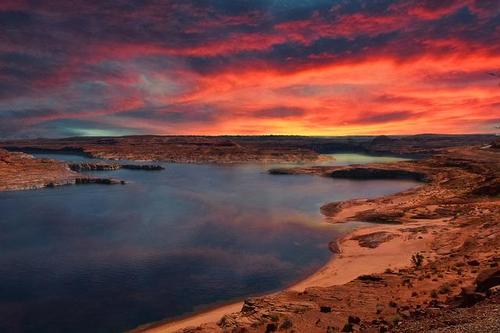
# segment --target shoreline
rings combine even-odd
[[[248,332],[274,331],[293,326],[294,330],[318,333],[353,325],[385,330],[398,327],[403,319],[409,320],[428,310],[431,314],[459,297],[464,287],[470,289],[479,272],[478,268],[498,267],[500,258],[495,233],[495,217],[498,211],[498,179],[492,176],[499,170],[494,162],[499,158],[494,150],[470,147],[449,150],[425,160],[343,167],[310,167],[289,169],[279,174],[304,174],[333,177],[338,173],[342,178],[359,177],[366,179],[386,178],[392,174],[420,174],[427,182],[410,190],[374,199],[357,199],[327,204],[321,210],[331,224],[352,221],[373,222],[372,226],[360,226],[330,246],[333,251],[339,250],[340,254],[332,258],[314,274],[278,292],[259,297],[246,298],[244,304],[234,303],[176,320],[159,322],[137,328],[135,332],[167,333],[172,332],[221,332],[236,329]]]
[[[425,224],[426,227],[431,227],[427,221],[410,224],[396,224],[392,225],[382,224],[377,224],[362,226],[356,228],[339,239],[338,243],[341,250],[341,254],[333,254],[329,260],[313,274],[275,292],[262,295],[269,296],[286,291],[302,292],[308,288],[315,287],[327,287],[345,284],[363,275],[382,273],[388,268],[396,270],[410,266],[411,255],[417,252],[425,252],[429,250],[433,237],[430,233],[419,239],[409,239],[410,232],[400,231],[412,227],[419,227]],[[156,322],[142,325],[129,332],[171,333],[191,327],[195,327],[206,324],[213,324],[219,321],[224,315],[240,311],[245,301],[241,300],[223,305],[212,307],[197,313],[193,313],[181,318]],[[390,232],[399,234],[399,236],[382,243],[374,249],[360,246],[358,241],[351,238],[371,234],[377,232]]]
[[[331,224],[352,221],[372,222],[372,225],[359,226],[330,245],[332,252],[339,250],[340,254],[331,257],[325,265],[308,277],[278,291],[225,304],[220,303],[183,317],[146,324],[135,328],[131,332],[219,332],[237,328],[252,333],[286,327],[318,333],[352,324],[351,317],[356,320],[355,325],[384,329],[398,327],[402,320],[416,320],[423,313],[433,313],[442,308],[453,306],[453,299],[467,301],[468,293],[475,288],[475,280],[481,274],[500,266],[500,251],[497,247],[500,235],[494,231],[498,227],[499,201],[498,156],[495,145],[485,147],[469,147],[453,148],[424,160],[377,164],[346,166],[299,167],[283,170],[278,174],[304,174],[337,178],[384,179],[392,175],[421,175],[426,181],[424,185],[402,192],[373,199],[356,199],[326,204],[320,208]],[[30,171],[29,176],[39,181],[67,174],[74,176],[74,172],[57,161],[29,159],[26,154],[5,152],[0,149],[5,174],[13,179],[21,174],[14,170]],[[411,264],[410,259],[417,254],[423,258],[420,264]],[[58,166],[53,174],[41,174],[51,166]],[[35,174],[32,165],[37,167]],[[336,315],[325,315],[332,312]]]

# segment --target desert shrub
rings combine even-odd
[[[269,318],[272,320],[270,321],[277,322],[279,321],[279,316],[276,314],[270,314]]]
[[[353,332],[353,325],[350,323],[346,323],[343,328],[342,331],[343,332]]]
[[[401,318],[399,314],[395,314],[391,319],[392,324],[395,326],[397,326],[401,320]]]
[[[418,252],[411,256],[411,261],[416,268],[420,268],[422,265],[424,260],[424,256],[420,253]]]
[[[289,319],[287,317],[280,326],[281,331],[282,330],[285,330],[291,328],[293,326],[293,322]]]
[[[440,286],[439,291],[440,294],[447,294],[451,292],[451,288],[452,289],[450,284],[448,283],[444,283],[444,284]]]

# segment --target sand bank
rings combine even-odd
[[[433,237],[431,233],[416,237],[408,230],[422,226],[430,227],[429,221],[400,225],[377,225],[364,227],[357,229],[340,240],[341,254],[333,256],[321,269],[309,277],[291,286],[287,290],[301,291],[310,287],[325,287],[344,284],[351,281],[361,275],[383,272],[387,269],[396,269],[409,266],[411,257],[416,252],[424,252],[428,251]],[[244,302],[236,302],[231,304],[223,306],[178,320],[165,323],[154,324],[147,328],[140,328],[136,331],[155,333],[171,333],[186,327],[197,326],[206,323],[213,323],[218,321],[226,314],[240,311]],[[375,248],[362,247],[354,238],[379,232],[385,232],[394,234],[394,238],[382,243]],[[432,221],[435,226],[443,221]]]

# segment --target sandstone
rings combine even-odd
[[[69,166],[71,170],[76,171],[111,171],[121,169],[139,170],[152,171],[157,171],[164,170],[164,167],[158,165],[136,164],[131,164],[105,163],[99,162],[92,163],[90,162],[83,163],[70,163]]]
[[[494,269],[488,269],[480,272],[477,277],[476,280],[476,291],[481,292],[485,292],[489,289],[496,286],[500,285],[500,269],[496,268],[492,268]]]
[[[77,172],[71,169],[68,164],[55,160],[36,158],[28,154],[17,152],[10,152],[0,149],[0,190],[21,190],[34,189],[46,187],[52,188],[58,186],[74,184],[105,184],[109,185],[118,184],[124,184],[124,181],[107,178],[95,178]]]
[[[388,232],[376,232],[374,233],[366,234],[353,237],[351,238],[354,240],[358,240],[360,246],[365,247],[371,248],[375,248],[379,246],[379,245],[392,239],[399,236],[395,234]]]
[[[314,161],[318,159],[318,154],[342,151],[391,154],[399,156],[404,155],[419,156],[433,154],[445,148],[456,147],[467,145],[483,145],[488,144],[498,139],[493,135],[413,135],[408,136],[358,137],[354,140],[350,137],[312,137],[290,136],[227,136],[221,137],[199,136],[148,136],[139,136],[80,138],[20,140],[0,142],[0,147],[28,152],[55,152],[74,153],[92,157],[120,160],[141,160],[192,163],[231,163],[257,161],[270,162],[295,162]],[[382,170],[377,176],[384,177],[386,172]],[[401,174],[402,177],[414,177],[408,174]]]

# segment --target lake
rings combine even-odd
[[[272,166],[260,164],[225,165],[163,164],[167,169],[160,172],[125,170],[94,173],[99,176],[125,179],[128,185],[105,186],[101,185],[67,186],[48,189],[0,193],[0,332],[120,332],[146,323],[193,312],[203,307],[280,289],[313,273],[329,260],[328,242],[355,228],[360,223],[328,224],[318,211],[323,203],[354,198],[370,198],[406,190],[416,185],[414,181],[398,180],[355,181],[302,175],[270,176],[266,171]],[[369,157],[353,154],[342,154],[341,158],[330,163],[344,164],[383,161],[385,157]],[[39,155],[45,157],[82,161],[87,158],[68,155]]]

